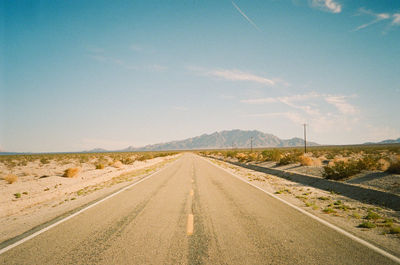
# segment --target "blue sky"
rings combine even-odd
[[[0,72],[1,76],[0,107],[0,149],[10,151],[78,151],[97,147],[115,149],[180,139],[227,129],[256,129],[285,138],[302,137],[302,123],[307,123],[310,140],[325,144],[352,144],[400,137],[400,1],[305,0],[245,1],[45,1],[6,1],[0,5]]]

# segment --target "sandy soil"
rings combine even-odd
[[[143,161],[136,161],[130,165],[124,165],[108,166],[103,169],[96,169],[92,161],[81,164],[75,161],[64,161],[62,166],[56,160],[42,166],[37,162],[31,162],[24,166],[13,168],[12,173],[19,176],[18,181],[12,184],[8,184],[5,180],[0,179],[0,242],[1,242],[18,235],[34,227],[50,220],[58,216],[101,197],[142,178],[160,168],[169,162],[176,159],[178,155],[173,156],[159,157]],[[79,167],[80,170],[77,176],[73,178],[68,178],[62,177],[64,170],[72,167]],[[7,169],[0,162],[0,171],[8,175]],[[17,193],[21,194],[20,199],[15,196]]]
[[[400,212],[389,209],[381,208],[352,199],[335,193],[329,192],[294,182],[275,176],[233,165],[218,160],[210,159],[210,161],[219,165],[231,172],[249,181],[267,191],[271,193],[276,194],[287,201],[308,211],[352,233],[397,255],[400,255],[400,234],[390,234],[388,229],[390,224],[395,226],[399,226]],[[358,227],[361,223],[366,221],[374,223],[376,227],[371,229],[361,228]],[[378,214],[379,218],[375,220],[366,220],[365,218],[370,211]],[[331,212],[325,212],[329,208]]]

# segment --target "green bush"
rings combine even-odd
[[[323,212],[328,214],[332,213],[336,213],[337,212],[333,209],[329,207],[326,208],[325,209],[324,207]]]
[[[393,226],[391,227],[390,228],[389,233],[392,234],[399,234],[400,232],[400,226]]]
[[[281,155],[282,155],[280,150],[278,149],[274,149],[270,150],[265,150],[261,153],[265,161],[279,161],[281,159]]]
[[[139,161],[143,161],[148,160],[154,158],[154,157],[153,155],[149,153],[146,153],[141,155],[136,159]]]
[[[342,161],[337,161],[331,166],[324,166],[323,168],[323,172],[322,174],[324,178],[336,180],[341,180],[357,174],[361,172],[361,170],[357,162],[353,161],[346,162]]]
[[[237,154],[237,151],[227,151],[226,156],[226,157],[235,158]]]
[[[129,165],[133,164],[135,160],[130,157],[126,157],[128,158],[123,158],[120,160],[123,164],[128,165]]]
[[[105,167],[105,165],[101,163],[97,164],[96,165],[96,169],[104,169]]]
[[[370,213],[369,211],[366,217],[365,215],[365,219],[370,220],[376,220],[382,218],[380,215],[374,212],[370,211]]]
[[[382,156],[372,154],[368,154],[358,160],[354,160],[350,161],[349,162],[353,164],[352,166],[358,170],[360,171],[365,170],[375,170],[379,168],[380,167],[379,162],[378,162],[381,157]]]
[[[374,228],[377,226],[373,223],[369,222],[365,222],[361,223],[358,227],[363,228],[370,228],[368,229],[372,228]]]
[[[48,164],[49,162],[50,161],[46,158],[41,158],[40,160],[41,164]]]

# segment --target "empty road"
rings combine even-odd
[[[184,154],[181,158],[146,180],[93,207],[82,213],[0,255],[0,264],[200,264],[369,264],[396,264],[389,259],[350,239],[232,176],[224,171],[193,154]]]

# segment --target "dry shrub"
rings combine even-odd
[[[113,162],[112,166],[116,168],[120,168],[124,166],[123,165],[121,161],[118,160]]]
[[[301,165],[304,166],[312,166],[313,164],[313,159],[310,157],[302,155],[303,156],[300,156],[299,160]]]
[[[313,158],[313,166],[319,167],[317,166],[322,166],[322,161],[326,159],[317,158]]]
[[[301,155],[299,152],[295,152],[291,153],[287,153],[282,157],[280,159],[278,163],[278,165],[287,165],[300,162],[299,161],[299,159]]]
[[[379,167],[380,170],[384,171],[388,170],[388,169],[390,166],[390,162],[384,159],[379,159],[377,163],[378,163]]]
[[[139,161],[143,161],[151,159],[155,158],[154,157],[154,155],[150,153],[145,153],[141,155],[136,159]]]
[[[135,161],[135,157],[133,156],[134,157],[129,157],[123,158],[121,159],[121,163],[126,165],[130,165],[134,163]]]
[[[63,176],[63,177],[72,178],[76,177],[79,171],[79,168],[69,168],[65,170]]]
[[[322,165],[321,159],[319,158],[310,157],[302,155],[302,156],[299,157],[299,161],[302,166],[313,166],[317,167]]]
[[[247,155],[244,153],[238,153],[237,152],[236,157],[240,162],[247,160]]]
[[[248,156],[251,161],[257,161],[258,159],[258,153],[250,153]]]
[[[9,174],[3,177],[3,179],[7,181],[10,185],[11,184],[17,181],[18,180],[18,176],[13,174]]]
[[[336,158],[335,158],[331,161],[330,161],[328,165],[330,166],[334,166],[336,163],[341,162],[347,163],[349,160],[348,158],[338,157]]]

